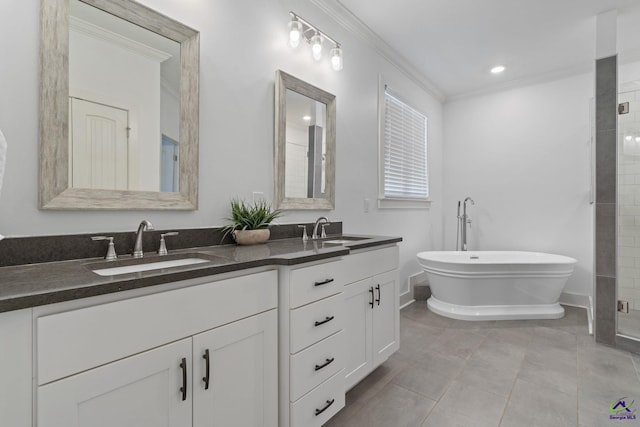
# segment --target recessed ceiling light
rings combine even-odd
[[[499,66],[496,66],[491,69],[491,73],[496,74],[502,73],[505,69],[505,66],[501,65],[497,65]]]

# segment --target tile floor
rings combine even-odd
[[[347,393],[347,405],[325,426],[374,427],[409,427],[560,426],[640,426],[640,410],[636,411],[637,420],[610,420],[610,404],[623,397],[629,406],[635,400],[630,410],[640,409],[640,356],[598,344],[588,334],[586,310],[567,306],[564,319],[552,320],[465,322],[442,317],[428,311],[425,301],[418,301],[401,310],[401,348],[392,357]]]

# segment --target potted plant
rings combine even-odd
[[[249,245],[263,243],[269,239],[270,233],[268,227],[272,221],[279,217],[283,213],[279,210],[272,210],[270,205],[263,200],[256,201],[251,204],[245,202],[234,198],[231,202],[231,217],[226,219],[232,223],[223,228],[224,233],[223,239],[230,233],[239,245]]]

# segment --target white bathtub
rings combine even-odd
[[[565,256],[531,252],[503,251],[472,251],[466,252],[450,251],[430,252],[417,253],[418,261],[428,276],[432,296],[428,300],[429,309],[438,314],[456,319],[469,320],[542,319],[562,318],[565,310],[558,303],[561,292],[573,271],[576,260]]]

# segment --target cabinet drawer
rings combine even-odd
[[[344,375],[342,370],[291,405],[291,427],[313,427],[320,426],[326,422],[341,409],[345,406]]]
[[[290,371],[290,400],[293,402],[312,389],[345,367],[344,353],[345,341],[345,334],[343,330],[329,337],[296,354],[291,356]]]
[[[399,261],[399,250],[398,246],[394,246],[381,249],[372,250],[348,255],[343,259],[343,279],[346,284],[352,283],[378,274],[397,269]]]
[[[344,328],[344,307],[343,294],[341,293],[336,295],[294,310],[290,311],[290,352],[293,354],[335,333]]]
[[[295,308],[337,293],[342,291],[341,287],[345,284],[342,278],[342,261],[335,261],[326,263],[315,265],[290,271],[290,307]]]
[[[277,271],[268,271],[129,299],[41,317],[37,318],[37,368],[39,385],[79,372],[240,319],[277,307]]]

